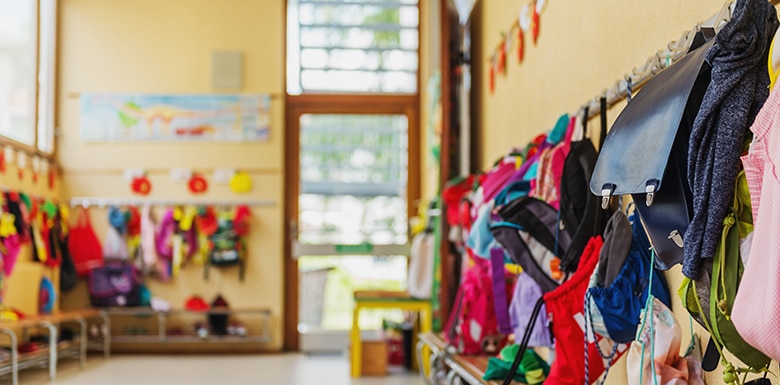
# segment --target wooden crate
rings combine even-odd
[[[387,343],[384,341],[362,341],[362,366],[361,373],[365,376],[382,376],[387,375],[387,368],[388,352]]]

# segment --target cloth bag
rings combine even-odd
[[[129,260],[129,255],[126,241],[124,239],[117,230],[117,229],[112,226],[108,226],[103,246],[103,255],[105,258],[117,260]]]
[[[709,67],[705,61],[705,54],[715,41],[711,39],[697,47],[676,63],[665,69],[647,83],[619,115],[605,139],[590,182],[590,189],[593,194],[602,197],[602,207],[606,208],[612,195],[632,195],[658,257],[655,262],[659,268],[667,269],[683,261],[683,237],[690,222],[693,200],[687,177],[688,140],[691,128],[710,80]],[[702,41],[706,29],[702,29],[699,35]]]
[[[509,316],[512,329],[516,338],[524,335],[528,326],[533,329],[527,345],[529,347],[552,347],[552,340],[548,326],[549,322],[546,309],[542,308],[538,317],[535,321],[533,325],[530,324],[531,320],[533,306],[542,296],[542,291],[538,284],[526,273],[521,273],[516,279],[514,291],[509,308]]]
[[[648,281],[648,276],[653,273],[651,293],[669,307],[671,303],[671,297],[665,278],[651,266],[651,256],[647,248],[642,246],[647,243],[644,232],[636,219],[632,225],[622,211],[617,211],[607,224],[604,246],[601,251],[599,264],[590,281],[586,299],[588,315],[595,332],[620,343],[628,343],[634,340],[639,324],[640,315],[647,301],[648,292],[646,288]]]
[[[91,305],[97,307],[136,306],[140,305],[141,297],[141,283],[133,266],[126,262],[112,262],[91,271],[89,275],[88,286]]]
[[[719,353],[725,348],[750,368],[760,370],[770,363],[770,358],[745,341],[733,324],[734,304],[744,269],[740,254],[740,232],[745,232],[752,222],[752,212],[747,194],[734,193],[732,198],[734,202],[723,221],[722,240],[717,246],[715,256],[711,259],[704,261],[695,280],[684,279],[679,291],[683,305],[693,317],[697,321],[709,331],[712,337],[711,341]],[[767,308],[766,304],[776,299],[765,296],[767,287],[763,287],[761,296],[763,300],[757,308],[745,309],[749,318]],[[735,192],[744,191],[748,188],[744,171],[739,173],[736,183]],[[721,360],[728,371],[735,371],[734,366],[721,355]],[[777,329],[765,329],[762,338],[777,335]],[[758,253],[752,252],[756,258]]]
[[[103,253],[101,245],[92,227],[88,213],[85,209],[81,209],[77,215],[75,223],[71,224],[69,229],[68,246],[74,265],[79,276],[86,276],[92,270],[103,265]]]
[[[621,349],[624,345],[615,345],[595,335],[595,341],[585,343],[583,304],[589,278],[595,269],[603,242],[601,237],[593,237],[586,246],[575,273],[565,282],[552,291],[547,293],[536,303],[530,322],[534,323],[544,305],[552,322],[551,330],[555,343],[555,360],[545,383],[560,385],[580,385],[586,382],[590,384],[598,380],[608,367],[617,360],[626,351]],[[520,343],[519,350],[524,351],[534,327],[529,326]],[[601,351],[614,351],[613,359],[607,362],[602,359]],[[521,357],[517,357],[508,373],[515,373],[520,364]],[[513,377],[509,376],[504,379],[503,385],[510,385]],[[588,366],[584,366],[586,357]]]
[[[700,347],[696,342],[685,357],[679,357],[682,337],[681,329],[670,309],[657,298],[653,300],[652,328],[646,327],[639,332],[639,340],[643,341],[645,346],[644,352],[640,342],[636,341],[632,343],[627,356],[627,363],[628,385],[705,385],[702,376]],[[648,348],[651,344],[651,340],[654,340],[654,351]],[[653,363],[655,367],[655,379],[653,375]]]
[[[412,297],[420,299],[428,299],[432,296],[434,272],[434,233],[424,231],[414,236],[412,240],[409,265],[408,292]]]

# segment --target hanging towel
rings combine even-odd
[[[711,82],[704,96],[700,110],[693,124],[689,141],[688,168],[688,179],[693,195],[693,217],[685,235],[684,248],[683,273],[692,279],[697,277],[701,258],[712,258],[721,235],[723,220],[732,201],[735,179],[738,171],[744,135],[768,97],[770,80],[767,71],[767,56],[770,43],[778,24],[775,7],[764,1],[738,0],[732,18],[715,37],[715,43],[706,54],[706,62],[712,66]]]
[[[155,241],[155,224],[151,215],[151,205],[144,205],[141,212],[140,229],[142,255],[143,261],[146,266],[154,266],[158,260]]]

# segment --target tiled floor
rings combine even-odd
[[[241,385],[248,384],[321,385],[424,385],[416,374],[395,374],[384,377],[366,377],[355,380],[350,379],[347,358],[343,356],[308,356],[297,354],[285,354],[283,355],[210,355],[206,356],[118,355],[106,360],[98,356],[91,356],[85,369],[80,369],[77,362],[68,360],[60,364],[57,379],[53,382],[49,382],[44,369],[21,371],[20,380],[21,385],[99,385]],[[4,376],[0,381],[0,385],[10,384],[10,378]]]

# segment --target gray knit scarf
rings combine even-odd
[[[692,128],[689,144],[688,165],[688,179],[693,195],[693,217],[684,237],[684,249],[683,272],[688,278],[696,278],[701,258],[712,258],[720,239],[726,211],[733,203],[733,194],[745,132],[752,123],[769,94],[768,86],[767,57],[773,35],[778,26],[776,9],[767,0],[737,0],[732,18],[715,37],[715,43],[706,54],[706,60],[712,67],[711,80]]]

